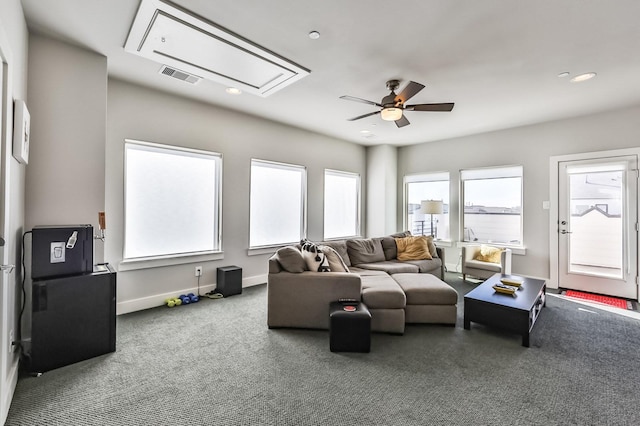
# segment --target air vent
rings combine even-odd
[[[194,84],[198,83],[202,78],[187,73],[165,65],[163,65],[158,73],[165,75],[175,78],[179,80]]]
[[[184,9],[163,0],[142,0],[125,45],[125,51],[138,55],[173,68],[178,72],[190,74],[250,93],[265,97],[293,83],[309,74],[308,70],[213,23]]]

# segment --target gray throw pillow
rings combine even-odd
[[[380,238],[376,238],[374,239],[359,239],[347,240],[347,244],[348,254],[352,265],[356,265],[366,263],[372,263],[385,261],[385,257]]]
[[[385,260],[392,260],[397,258],[397,245],[394,238],[401,238],[411,236],[411,232],[407,230],[403,232],[393,234],[387,237],[382,237],[381,242],[385,256]]]
[[[335,249],[330,246],[326,245],[320,245],[319,247],[325,255],[329,263],[329,267],[331,272],[349,272],[349,270],[339,253]]]
[[[334,249],[340,256],[347,267],[351,266],[352,264],[349,257],[346,242],[346,240],[334,240],[332,241],[326,241],[322,243],[322,244],[330,247]]]
[[[301,252],[296,248],[292,246],[287,246],[279,249],[276,253],[276,259],[283,269],[288,272],[295,273],[303,273],[306,269],[306,264]]]

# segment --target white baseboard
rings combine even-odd
[[[146,297],[118,302],[116,308],[116,314],[120,315],[142,310],[164,305],[166,299],[176,297],[182,294],[197,293],[198,289],[197,287],[190,287],[166,293],[151,295]],[[242,287],[244,288],[266,283],[267,281],[267,274],[263,274],[255,276],[243,278],[242,283]],[[200,285],[200,294],[206,293],[216,288],[216,283],[212,284]]]
[[[16,361],[12,364],[9,370],[6,382],[1,384],[6,391],[4,394],[4,400],[0,402],[1,411],[0,412],[0,425],[4,425],[6,421],[17,383],[19,374],[19,359],[20,358],[16,357]]]

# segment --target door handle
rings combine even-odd
[[[12,272],[15,267],[15,265],[10,264],[8,265],[0,265],[0,270],[8,274]]]
[[[563,234],[568,234],[572,233],[572,232],[564,230],[561,230],[560,233]]]

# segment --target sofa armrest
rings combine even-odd
[[[445,252],[444,248],[438,247],[436,247],[436,250],[437,254],[441,261],[441,264],[440,279],[444,281],[446,268],[445,263]]]
[[[314,272],[308,271],[301,273],[291,273],[287,272],[273,273],[268,275],[267,320],[269,328],[278,327],[286,327],[328,329],[329,323],[329,303],[342,298],[361,300],[361,279],[358,274],[342,272]]]

